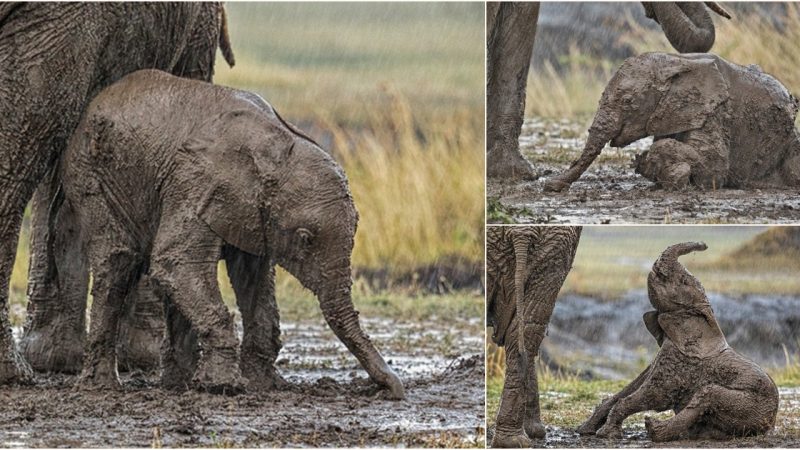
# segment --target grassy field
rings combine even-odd
[[[779,32],[769,19],[756,15],[735,16],[732,21],[715,17],[716,39],[712,52],[732,62],[743,65],[758,64],[764,71],[773,75],[796,95],[800,90],[800,73],[795,66],[800,54],[800,5],[788,3],[787,13],[783,18],[785,27]],[[604,87],[622,61],[600,61],[573,49],[565,58],[569,63],[569,70],[560,75],[550,68],[529,74],[526,109],[526,114],[554,118],[585,119],[588,127]],[[658,51],[676,53],[661,31],[647,30],[634,24],[632,31],[621,37],[623,42],[631,45],[639,53]]]
[[[256,92],[275,106],[285,118],[329,137],[325,144],[346,171],[360,217],[353,258],[353,266],[388,269],[392,273],[403,273],[446,257],[457,257],[478,263],[483,260],[483,208],[484,32],[483,5],[479,3],[228,3],[227,7],[230,36],[238,64],[231,70],[219,56],[215,82]],[[398,295],[369,292],[356,282],[355,298],[360,309],[381,308],[415,316],[440,307],[442,312],[466,311],[480,318],[482,299],[476,294],[438,298],[421,296],[404,302]],[[16,325],[23,321],[27,280],[29,218],[27,214],[11,283],[11,317]],[[313,298],[282,270],[278,277],[278,297],[292,301],[281,305],[286,318],[311,314],[308,307]],[[224,275],[219,275],[226,301],[231,303],[233,297]]]

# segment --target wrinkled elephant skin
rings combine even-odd
[[[562,191],[581,176],[607,143],[619,148],[648,136],[654,136],[654,141],[650,149],[637,156],[634,164],[636,172],[668,189],[682,189],[691,185],[706,189],[731,188],[795,188],[800,186],[800,134],[794,125],[798,110],[798,100],[777,80],[756,66],[739,66],[712,54],[675,55],[662,53],[646,53],[626,60],[605,88],[582,154],[566,171],[546,181],[544,191]]]
[[[224,10],[219,3],[37,2],[0,2],[0,108],[0,218],[0,384],[24,379],[29,370],[14,348],[7,313],[8,282],[16,252],[18,235],[24,209],[33,195],[31,259],[29,276],[27,321],[19,350],[35,370],[73,372],[80,370],[83,352],[88,271],[80,263],[82,251],[74,234],[76,228],[68,214],[60,210],[63,200],[54,168],[89,101],[102,89],[125,75],[144,68],[157,68],[188,78],[211,80],[217,47],[232,66],[233,60],[226,29]],[[53,228],[56,222],[63,224],[62,230]]]
[[[553,311],[558,293],[571,268],[581,233],[581,227],[488,227],[487,232],[487,311],[488,325],[493,327],[492,340],[499,346],[505,346],[506,362],[505,380],[492,443],[492,447],[529,447],[532,439],[545,438],[545,428],[541,422],[535,361]]]
[[[666,249],[654,265],[648,277],[648,292],[650,301],[655,310],[645,313],[643,321],[660,346],[656,357],[646,370],[620,392],[600,404],[589,419],[580,426],[577,432],[607,438],[621,438],[623,420],[633,414],[644,411],[674,411],[675,415],[667,420],[646,419],[646,429],[651,439],[656,442],[683,439],[725,439],[766,433],[774,427],[779,399],[777,386],[758,365],[729,348],[700,282],[678,262],[678,257],[691,252],[706,250],[706,244],[690,242],[674,245]]]
[[[281,382],[273,366],[281,345],[278,314],[274,290],[274,265],[281,265],[317,296],[326,321],[375,382],[389,389],[390,398],[403,398],[403,384],[386,363],[361,328],[351,298],[351,255],[358,218],[344,172],[325,151],[281,118],[269,104],[255,94],[172,76],[160,71],[149,70],[133,73],[100,93],[89,106],[62,161],[66,208],[75,212],[94,277],[91,331],[80,384],[84,386],[117,386],[115,352],[118,324],[126,295],[145,273],[152,289],[166,305],[167,341],[163,358],[164,386],[193,388],[235,394],[247,385],[270,387]],[[233,321],[221,299],[217,279],[217,261],[224,258],[245,327],[241,350],[233,329]],[[196,337],[200,352],[192,346]]]

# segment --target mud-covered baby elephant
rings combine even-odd
[[[644,319],[647,328],[661,346],[653,362],[632,382],[620,392],[602,402],[587,421],[580,426],[578,433],[615,438],[621,437],[623,419],[642,411],[674,411],[675,417],[662,421],[646,418],[646,429],[652,441],[665,441],[681,439],[723,439],[764,433],[772,429],[775,423],[779,399],[776,385],[761,368],[729,347],[716,319],[701,283],[678,262],[678,256],[707,249],[704,243],[689,242],[674,245],[666,249],[654,265],[648,277],[648,296],[655,311],[645,312]]]
[[[609,141],[613,147],[622,147],[648,136],[654,136],[654,141],[650,149],[637,157],[634,163],[636,172],[666,188],[681,189],[691,184],[703,188],[740,187],[800,187],[800,135],[794,124],[798,109],[798,100],[777,80],[754,65],[739,66],[712,54],[677,55],[661,53],[646,53],[626,60],[605,88],[582,154],[566,171],[548,180],[544,187],[546,191],[562,191],[580,177]]]
[[[76,213],[94,277],[90,335],[81,381],[85,385],[118,386],[114,348],[122,303],[131,289],[143,275],[166,305],[169,348],[162,357],[162,381],[168,385],[185,385],[213,391],[234,392],[252,384],[271,384],[277,375],[273,366],[280,347],[277,304],[274,295],[274,265],[282,266],[318,297],[324,318],[340,340],[347,346],[375,382],[388,388],[392,398],[404,397],[403,385],[362,330],[351,299],[351,255],[358,216],[343,171],[329,155],[285,121],[259,95],[178,77],[147,69],[128,76],[101,92],[90,104],[61,163],[67,207]],[[241,371],[238,355],[240,346],[217,284],[217,262],[224,258],[243,321],[244,333],[241,345]],[[199,362],[183,351],[191,328],[199,343]]]

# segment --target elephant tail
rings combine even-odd
[[[231,45],[228,30],[226,11],[224,5],[220,5],[220,18],[219,47],[224,58],[231,68],[235,66],[235,57]]]
[[[514,236],[513,240],[513,244],[515,256],[515,272],[514,276],[515,296],[515,310],[516,308],[518,350],[520,357],[522,373],[527,373],[528,365],[529,361],[527,356],[525,340],[524,305],[524,294],[525,282],[527,277],[526,271],[528,256],[528,248],[529,240],[524,236]]]

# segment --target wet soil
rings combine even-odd
[[[535,166],[541,178],[533,182],[513,183],[489,179],[486,197],[497,200],[506,213],[517,223],[571,223],[575,224],[666,223],[795,223],[800,221],[800,196],[796,190],[758,189],[746,190],[738,189],[704,190],[693,188],[677,192],[656,188],[652,182],[635,173],[631,165],[634,155],[650,147],[652,138],[644,139],[622,149],[606,147],[601,155],[568,191],[560,193],[544,193],[542,187],[545,179],[564,170],[580,155],[587,136],[588,123],[568,121],[547,121],[540,119],[526,119],[520,139],[520,147],[524,156]],[[489,216],[490,223],[498,221]]]
[[[289,385],[281,390],[228,397],[189,391],[181,394],[157,388],[157,374],[123,373],[123,388],[116,391],[78,391],[73,386],[75,377],[60,375],[38,375],[33,386],[0,387],[0,447],[81,447],[200,446],[204,447],[309,446],[484,446],[484,361],[481,323],[454,320],[420,324],[411,324],[395,320],[362,320],[365,328],[392,367],[405,382],[407,399],[393,402],[366,377],[365,373],[323,322],[319,321],[283,324],[283,347],[277,365]]]
[[[800,448],[800,388],[779,388],[780,402],[775,429],[766,435],[728,440],[683,440],[667,442],[653,442],[648,438],[644,425],[644,415],[656,416],[661,420],[671,417],[672,413],[639,413],[626,420],[623,429],[623,438],[611,440],[597,438],[593,436],[582,436],[570,429],[554,426],[547,426],[547,436],[544,441],[536,441],[535,447],[546,448],[772,448]],[[542,397],[552,396],[563,397],[563,394],[556,392],[541,392]],[[493,427],[490,427],[487,442],[491,439]],[[564,408],[570,408],[565,403]]]

